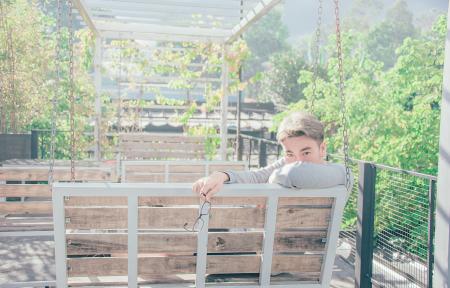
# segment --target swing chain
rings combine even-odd
[[[55,149],[56,125],[57,94],[59,96],[60,88],[60,82],[61,68],[60,63],[61,59],[60,55],[61,51],[60,52],[61,39],[62,13],[61,0],[57,0],[57,16],[56,29],[57,35],[55,49],[55,66],[56,74],[54,94],[52,98],[51,124],[51,138],[50,155],[50,159],[49,178],[48,182],[50,186],[50,189],[52,189],[52,185],[54,181]]]
[[[75,122],[74,118],[75,114],[74,84],[74,64],[73,60],[74,54],[73,44],[74,38],[73,23],[73,5],[72,0],[68,0],[68,27],[69,33],[68,37],[69,43],[68,41],[69,53],[69,90],[70,112],[70,127],[71,135],[70,139],[71,147],[71,155],[70,159],[71,167],[71,181],[74,182],[75,180],[75,162],[74,164],[75,158]]]
[[[318,71],[320,55],[320,43],[321,27],[322,23],[323,7],[323,0],[319,0],[318,13],[317,11],[318,16],[317,21],[315,35],[315,44],[313,52],[313,63],[314,67],[313,74],[313,78],[312,97],[309,109],[311,113],[312,111],[313,113],[315,99],[317,98],[317,94],[316,96],[317,90],[317,83]]]
[[[352,187],[350,187],[351,181],[350,169],[349,164],[349,145],[347,124],[346,109],[344,89],[344,81],[343,60],[341,34],[339,14],[339,0],[334,0],[335,7],[336,27],[336,41],[338,57],[339,86],[340,102],[341,120],[343,131],[343,144],[344,160],[346,172],[346,186],[348,191],[350,191]]]

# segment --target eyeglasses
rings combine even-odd
[[[186,231],[193,232],[198,232],[202,230],[204,225],[204,221],[201,217],[209,215],[209,211],[211,207],[211,202],[210,202],[205,199],[201,206],[199,215],[196,219],[194,223],[190,229],[188,222],[183,225],[183,227]]]

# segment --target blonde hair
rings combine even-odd
[[[277,137],[278,143],[290,137],[305,136],[309,137],[315,140],[320,144],[324,141],[324,126],[316,117],[311,114],[304,112],[293,112],[283,119],[278,129]]]

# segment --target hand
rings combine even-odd
[[[220,191],[223,186],[224,182],[229,181],[229,178],[227,174],[222,172],[213,172],[209,177],[205,177],[198,180],[193,184],[192,188],[193,192],[197,194],[201,197],[205,197],[206,201],[210,201],[213,195]]]

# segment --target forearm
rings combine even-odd
[[[284,161],[285,160],[281,159],[270,165],[260,169],[253,171],[225,171],[229,176],[229,181],[226,183],[241,183],[250,184],[263,183],[267,183],[271,174],[277,169],[284,165]]]
[[[286,187],[293,188],[310,188],[317,189],[333,187],[339,185],[345,185],[346,178],[344,166],[339,164],[317,164],[302,162],[295,162],[278,169],[271,178],[270,182],[279,184]]]

